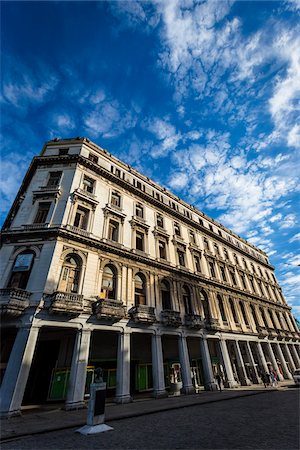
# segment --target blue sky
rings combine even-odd
[[[268,253],[286,297],[296,317],[300,318],[299,191],[300,115],[300,1],[253,2],[172,0],[163,2],[116,1],[104,2],[1,2],[1,29],[2,72],[1,105],[2,172],[0,182],[1,201],[0,214],[3,222],[32,157],[40,151],[44,142],[55,137],[86,136],[234,231]]]

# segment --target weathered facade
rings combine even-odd
[[[127,402],[140,392],[147,392],[156,397],[163,396],[179,387],[184,394],[215,388],[215,374],[221,374],[227,387],[261,383],[261,374],[275,368],[280,380],[292,378],[291,372],[300,365],[299,331],[274,275],[274,270],[266,254],[114,157],[85,138],[48,141],[40,155],[33,160],[2,230],[0,303],[2,324],[2,393],[1,415],[7,416],[19,413],[22,404],[63,400],[67,409],[79,408],[83,405],[95,369],[101,366],[109,394],[118,402]]]

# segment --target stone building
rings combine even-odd
[[[174,394],[181,388],[182,395],[215,388],[215,374],[221,374],[226,388],[259,383],[263,372],[275,369],[280,380],[291,379],[291,372],[300,365],[299,331],[274,274],[274,269],[265,253],[152,181],[85,138],[47,141],[39,157],[33,159],[2,229],[0,305],[2,324],[1,355],[2,401],[1,416],[19,414],[22,405],[52,401],[64,401],[67,409],[82,407],[95,369],[101,367],[107,386],[107,395],[117,402],[128,402],[144,391],[156,397]]]

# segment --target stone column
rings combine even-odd
[[[284,374],[284,377],[292,380],[293,378],[290,372],[286,363],[286,361],[282,351],[279,343],[277,343],[277,348],[279,356],[279,358],[281,362]]]
[[[223,361],[225,368],[227,378],[224,382],[225,387],[234,388],[232,387],[237,387],[237,384],[234,378],[230,359],[226,342],[224,339],[220,339],[219,343]]]
[[[279,370],[274,353],[272,347],[270,343],[267,343],[267,345],[271,361],[272,365],[276,372],[278,376],[279,381],[283,381],[284,379]]]
[[[267,364],[263,350],[260,342],[257,342],[257,347],[259,355],[259,357],[265,372],[269,373],[269,369]]]
[[[132,401],[130,393],[130,333],[124,333],[119,333],[118,338],[118,343],[117,366],[117,382],[115,402],[118,403],[127,403]]]
[[[294,370],[295,372],[296,367],[294,363],[294,361],[290,352],[289,348],[287,344],[284,344],[284,347],[286,355],[290,364],[290,366],[293,374]]]
[[[32,361],[37,341],[39,329],[38,327],[25,327],[19,329],[15,340],[2,383],[0,395],[1,399],[1,406],[0,413],[1,417],[9,417],[17,415],[20,415],[20,411]]]
[[[192,383],[190,363],[186,337],[182,335],[180,335],[178,339],[179,351],[179,357],[181,368],[181,373],[183,386],[182,389],[182,393],[187,394],[192,394],[196,392]]]
[[[234,341],[238,366],[241,377],[240,381],[242,385],[251,385],[251,383],[248,377],[247,378],[247,373],[245,368],[244,363],[240,349],[238,342],[239,341]]]
[[[167,393],[165,387],[164,371],[163,358],[162,348],[161,335],[159,334],[152,334],[152,365],[153,387],[153,397],[157,398],[166,397]]]
[[[91,330],[87,329],[87,330],[82,329],[77,331],[73,353],[71,366],[70,379],[69,378],[67,397],[64,409],[69,410],[79,409],[85,407],[84,397],[88,362],[89,352],[90,346]]]
[[[208,338],[204,337],[200,339],[200,349],[202,358],[202,362],[204,373],[204,385],[206,390],[216,390],[217,388],[214,378],[212,370],[211,360],[208,346],[207,339]]]
[[[290,347],[292,355],[293,355],[296,367],[296,368],[300,368],[300,359],[294,345],[292,343],[292,346]]]
[[[258,374],[258,372],[255,363],[254,359],[250,345],[249,341],[246,341],[246,349],[248,356],[249,359],[252,367],[253,367],[254,372],[255,380],[254,382],[260,384],[258,383],[262,383],[262,382]]]

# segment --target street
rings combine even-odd
[[[271,450],[280,449],[294,450],[299,449],[299,389],[288,389],[284,391],[270,391],[262,394],[201,405],[186,407],[181,409],[147,415],[135,418],[114,421],[107,423],[115,430],[91,436],[84,436],[75,432],[76,428],[62,431],[45,433],[1,444],[3,450],[36,449],[163,449],[252,449],[260,450],[265,449]]]

